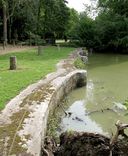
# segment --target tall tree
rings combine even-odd
[[[2,0],[3,12],[3,46],[5,50],[5,46],[7,45],[7,2],[4,0]]]
[[[44,34],[48,33],[48,32],[52,33],[57,36],[62,36],[66,28],[66,26],[68,22],[69,14],[69,10],[67,6],[66,5],[64,0],[55,0],[57,1],[51,0],[43,0],[43,4],[44,16],[43,20],[44,30]]]
[[[19,5],[20,1],[20,0],[2,0],[1,2],[3,10],[3,41],[4,49],[7,44],[8,39],[7,34],[8,34],[7,29],[8,31],[7,26],[7,22],[10,21],[8,22],[12,21],[10,19],[12,15],[13,17],[14,11],[17,5]]]
[[[98,15],[94,20],[88,17],[88,11],[89,11],[86,7],[85,13],[82,13],[79,18],[80,18],[78,26],[78,33],[77,33],[80,43],[89,48],[92,48],[98,51],[104,51],[123,52],[128,52],[128,1],[124,0],[99,0],[98,3],[99,14]]]
[[[79,22],[79,13],[74,9],[70,9],[70,14],[67,27],[65,32],[68,37],[73,38],[77,38],[77,29]]]
[[[67,26],[69,18],[69,9],[66,4],[67,2],[64,0],[13,0],[0,0],[0,1],[2,8],[3,12],[1,18],[3,21],[3,27],[4,45],[6,45],[8,40],[10,43],[13,38],[17,38],[20,40],[27,40],[28,38],[32,38],[36,41],[38,41],[38,38],[47,37],[49,33],[55,37],[62,37],[65,33]]]

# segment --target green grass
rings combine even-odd
[[[31,84],[42,78],[49,73],[55,71],[55,66],[57,62],[62,59],[67,57],[69,53],[73,51],[75,49],[73,48],[61,48],[59,52],[57,49],[57,47],[48,47],[44,49],[43,50],[43,54],[39,56],[37,54],[37,50],[35,49],[28,50],[23,52],[14,53],[3,55],[0,56],[0,110],[4,108],[6,104],[10,99],[14,97],[22,90],[30,84]],[[9,57],[15,55],[17,58],[18,69],[14,71],[7,70],[9,69]]]

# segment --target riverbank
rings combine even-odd
[[[127,123],[127,110],[123,109],[119,106],[123,105],[123,103],[127,97],[128,93],[127,82],[128,70],[127,72],[128,60],[128,56],[121,55],[97,54],[92,54],[88,60],[87,71],[88,73],[87,86],[76,90],[71,92],[66,98],[66,102],[54,113],[55,119],[53,117],[49,118],[54,121],[57,127],[52,127],[51,130],[56,129],[57,134],[63,133],[64,138],[60,138],[61,141],[56,143],[61,145],[56,148],[59,148],[58,155],[62,156],[71,155],[77,155],[77,153],[80,155],[86,153],[90,155],[93,153],[99,156],[99,152],[102,152],[101,156],[106,154],[108,156],[110,152],[110,142],[113,135],[116,134],[116,128],[115,124],[119,119],[123,123]],[[118,138],[118,142],[114,144],[113,155],[123,156],[128,155],[127,151],[128,147],[127,142],[128,142],[127,137],[122,137],[122,136]],[[70,115],[65,115],[63,109],[68,113],[69,111]],[[52,131],[51,133],[56,139],[56,134]],[[59,116],[59,122],[56,124],[57,116]],[[128,135],[128,129],[125,130],[126,135]],[[71,136],[64,133],[66,130]],[[124,138],[121,141],[120,138]],[[57,141],[59,140],[57,137]],[[90,149],[89,151],[86,149]],[[108,138],[108,140],[105,139]]]
[[[111,156],[112,153],[112,156],[127,156],[128,154],[128,138],[120,139],[116,142],[115,143],[112,148],[112,152],[110,146],[110,138],[107,137],[99,134],[82,132],[81,133],[70,131],[72,132],[66,132],[62,134],[61,133],[60,140],[60,146],[59,146],[57,151],[55,152],[55,156],[87,156],[85,155],[94,156]]]

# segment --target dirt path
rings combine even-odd
[[[17,52],[21,52],[25,50],[31,49],[32,48],[36,48],[36,46],[15,46],[15,47],[11,45],[8,45],[5,50],[4,50],[2,46],[0,44],[0,55],[3,55],[8,53]]]

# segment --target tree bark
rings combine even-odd
[[[3,46],[4,50],[7,45],[7,9],[6,4],[3,4]]]
[[[8,21],[8,42],[11,43],[12,43],[12,18],[10,17]]]
[[[38,8],[37,15],[37,29],[36,27],[37,31],[36,29],[38,35],[39,31],[39,24],[40,18],[41,6],[41,0],[39,0]]]
[[[128,128],[128,124],[123,124],[118,120],[115,125],[116,125],[117,129],[116,133],[112,138],[110,141],[110,155],[108,156],[112,156],[112,152],[114,144],[117,142],[119,134],[120,135],[121,135],[125,137],[128,137],[124,132],[124,129]]]

